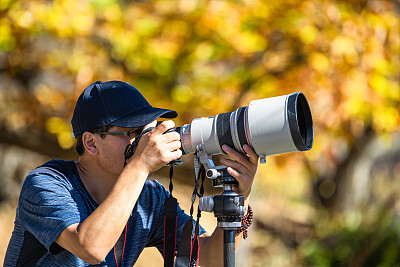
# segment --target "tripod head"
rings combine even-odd
[[[223,191],[220,195],[201,197],[199,200],[199,209],[203,211],[214,212],[214,216],[217,217],[217,226],[225,230],[235,230],[241,227],[241,217],[243,217],[246,211],[244,204],[244,197],[232,190],[232,185],[236,185],[238,184],[237,180],[228,173],[227,168],[225,165],[215,166],[211,156],[200,149],[198,151],[198,155],[200,162],[204,167],[206,171],[206,178],[212,179],[213,187],[223,187]]]

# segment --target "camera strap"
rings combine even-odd
[[[204,193],[205,170],[203,165],[200,166],[200,162],[197,152],[194,156],[195,178],[195,187],[192,195],[192,199],[190,213],[190,218],[186,223],[183,229],[181,239],[175,264],[175,267],[197,267],[198,265],[199,253],[200,249],[199,242],[199,222],[201,215],[200,208],[198,211],[195,229],[193,234],[193,217],[194,203],[197,196],[202,197]],[[201,177],[202,181],[199,193],[199,177]]]
[[[169,175],[170,180],[169,187],[170,195],[167,197],[166,195],[165,205],[164,228],[164,246],[163,251],[164,263],[164,267],[171,267],[174,265],[174,261],[176,248],[176,241],[177,219],[177,200],[172,195],[173,185],[172,181],[173,173],[173,165],[171,165]]]
[[[134,153],[139,142],[143,135],[147,133],[153,129],[155,127],[151,127],[144,129],[134,140],[130,145],[129,143],[125,149],[124,154],[125,159],[124,163],[124,167],[126,166],[127,162],[128,159],[133,156]]]

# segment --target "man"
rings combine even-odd
[[[180,150],[180,135],[174,131],[165,133],[175,125],[172,121],[165,121],[158,125],[155,121],[159,118],[173,118],[178,115],[175,111],[152,107],[135,87],[127,83],[116,81],[94,83],[86,88],[77,101],[72,120],[73,133],[77,140],[76,150],[79,155],[78,162],[57,160],[50,161],[32,171],[25,180],[21,192],[16,214],[15,227],[6,254],[4,266],[86,266],[90,264],[99,264],[103,266],[133,266],[144,247],[156,246],[161,252],[163,248],[164,214],[164,203],[169,194],[162,185],[155,181],[146,180],[148,176],[173,160],[180,158],[182,154]],[[240,183],[236,190],[244,196],[247,203],[257,166],[258,157],[252,148],[245,146],[246,156],[224,145],[224,151],[234,159],[221,160],[230,173]],[[217,228],[211,236],[201,229],[199,264],[205,266],[222,266],[223,242],[223,231]],[[133,155],[124,167],[124,150],[143,130],[150,127],[156,127],[147,133],[143,134]],[[189,218],[178,206],[177,233],[177,241],[179,242],[183,226]],[[236,245],[241,238],[240,232],[236,237]]]

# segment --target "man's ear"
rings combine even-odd
[[[94,134],[90,132],[84,132],[82,136],[82,142],[85,149],[88,153],[92,155],[96,155],[98,151],[97,150],[96,143],[96,139]]]

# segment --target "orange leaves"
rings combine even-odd
[[[250,100],[303,91],[309,99],[318,135],[338,136],[343,135],[352,137],[356,133],[362,133],[363,126],[370,125],[377,131],[390,132],[396,131],[399,126],[399,53],[400,49],[398,15],[393,10],[389,1],[372,2],[361,9],[357,3],[312,0],[302,1],[267,2],[258,0],[248,0],[239,2],[225,1],[184,1],[126,2],[114,0],[100,1],[61,0],[49,2],[34,0],[24,0],[11,5],[5,1],[1,2],[0,9],[7,10],[0,24],[0,52],[7,53],[6,60],[10,77],[19,80],[17,73],[31,73],[39,82],[26,82],[42,107],[43,116],[50,117],[54,111],[60,112],[57,116],[70,118],[72,111],[59,108],[65,100],[72,107],[72,96],[68,96],[72,88],[78,96],[85,86],[96,80],[122,79],[132,83],[145,93],[151,103],[167,107],[176,108],[183,118],[187,119],[229,111],[240,106],[247,105]],[[59,91],[61,79],[69,90]],[[320,152],[328,147],[330,143],[324,143],[319,146]],[[35,88],[38,83],[44,85],[47,90]],[[57,79],[43,81],[45,76]]]

